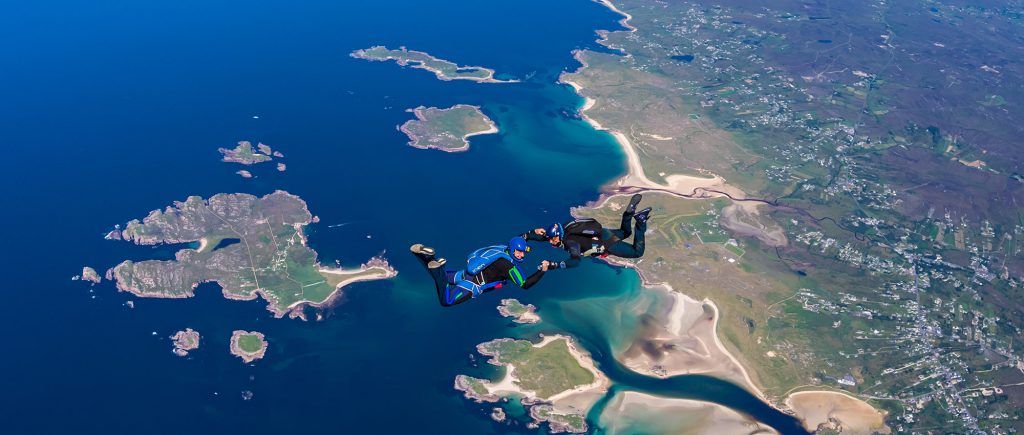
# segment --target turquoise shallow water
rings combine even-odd
[[[526,431],[521,425],[499,426],[452,390],[453,376],[465,372],[497,373],[471,356],[477,343],[500,337],[561,330],[576,335],[610,373],[633,387],[686,396],[705,384],[660,384],[617,371],[612,355],[630,336],[634,321],[600,322],[637,294],[636,274],[592,262],[573,272],[553,273],[531,292],[508,290],[449,310],[438,307],[428,277],[406,250],[412,242],[427,242],[454,261],[473,248],[501,242],[518,232],[568,217],[568,208],[596,198],[598,188],[625,170],[621,152],[608,136],[572,117],[580,98],[555,81],[560,70],[577,68],[570,50],[594,46],[594,29],[612,28],[618,18],[597,4],[581,0],[554,3],[535,1],[483,5],[475,2],[424,3],[405,1],[344,5],[331,2],[156,2],[144,4],[35,2],[16,6],[0,20],[0,51],[6,59],[0,82],[0,138],[9,146],[0,180],[11,211],[1,215],[13,250],[5,253],[5,357],[0,362],[0,414],[9,433],[179,433],[183,431],[285,433],[301,428],[321,432],[489,433]],[[213,284],[201,286],[191,300],[135,299],[135,310],[123,305],[129,298],[106,283],[94,287],[68,281],[85,264],[103,270],[124,259],[170,258],[174,251],[101,240],[109,228],[191,195],[241,192],[263,195],[279,188],[301,196],[322,222],[309,227],[310,243],[324,261],[353,266],[383,251],[400,273],[393,281],[354,284],[322,323],[272,319],[262,302],[224,301]],[[421,105],[446,106],[458,103],[477,104],[498,123],[501,134],[474,137],[469,153],[452,154],[411,149],[395,126],[411,117],[404,109]],[[510,86],[441,81],[426,72],[352,59],[346,53],[375,44],[405,45],[465,64],[484,65],[528,81]],[[266,142],[286,154],[287,172],[256,166],[250,181],[233,174],[239,167],[219,162],[216,149],[243,139]],[[228,339],[233,329],[262,330],[271,344],[265,359],[248,366],[228,354]],[[501,295],[537,304],[549,322],[536,329],[514,328],[494,310]],[[187,326],[203,334],[202,346],[185,360],[171,355],[168,335]],[[241,391],[253,391],[253,400],[242,400]]]

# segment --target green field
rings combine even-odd
[[[534,347],[531,342],[524,340],[500,339],[480,344],[481,353],[492,356],[495,363],[502,365],[508,364],[513,366],[518,385],[525,390],[536,392],[539,398],[547,398],[567,390],[594,382],[594,374],[583,367],[570,353],[566,339],[557,339],[540,348]]]
[[[238,339],[238,347],[243,351],[249,353],[254,353],[258,352],[264,348],[263,342],[258,335],[252,334],[241,334]]]

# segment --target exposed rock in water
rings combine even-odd
[[[222,161],[226,162],[237,163],[248,165],[269,161],[273,159],[268,155],[260,154],[254,151],[252,145],[249,141],[239,141],[238,146],[233,149],[219,148],[218,150],[223,156]],[[267,145],[259,144],[264,147]]]
[[[499,396],[490,393],[489,389],[490,381],[479,379],[464,375],[459,375],[455,377],[454,388],[459,391],[463,391],[466,398],[471,399],[479,403],[486,402],[493,403],[499,401]]]
[[[169,338],[172,339],[174,346],[173,352],[177,355],[183,357],[188,355],[188,351],[196,349],[199,347],[200,339],[200,334],[196,331],[190,328],[186,328],[185,330],[179,331]]]
[[[92,267],[84,266],[81,276],[81,279],[85,281],[89,281],[93,283],[99,283],[103,280],[98,273]]]
[[[530,415],[538,425],[542,422],[547,422],[549,426],[549,433],[583,433],[587,432],[588,428],[585,418],[582,414],[568,413],[562,413],[555,411],[551,405],[543,404],[530,407]]]

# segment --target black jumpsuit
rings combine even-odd
[[[583,255],[594,256],[612,255],[623,258],[638,258],[643,256],[645,249],[645,234],[647,226],[645,221],[637,221],[634,228],[630,226],[634,214],[627,211],[623,213],[619,229],[610,230],[602,227],[600,237],[589,237],[585,235],[568,234],[563,236],[560,246],[569,253],[569,259],[562,262],[553,262],[552,267],[567,268],[577,267]],[[524,238],[531,241],[548,241],[550,236],[537,234],[531,231],[523,234]],[[633,235],[632,243],[623,241]]]

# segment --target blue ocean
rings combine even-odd
[[[559,332],[576,336],[616,384],[605,400],[623,389],[721,402],[789,433],[796,423],[730,383],[697,375],[659,381],[621,368],[613,357],[631,336],[631,322],[604,323],[620,302],[644,296],[635,273],[588,260],[579,270],[553,272],[529,292],[507,288],[455,308],[438,307],[430,279],[407,250],[410,243],[427,243],[454,262],[474,248],[507,241],[511,235],[568,218],[569,208],[598,198],[600,187],[625,172],[624,156],[611,137],[575,118],[582,99],[556,81],[560,72],[577,68],[573,49],[600,49],[594,30],[618,28],[618,14],[587,0],[560,1],[205,2],[181,1],[26,2],[7,5],[0,19],[0,140],[6,146],[0,173],[5,201],[4,302],[0,372],[0,431],[7,433],[537,433],[520,421],[498,425],[487,416],[491,408],[467,401],[451,387],[455,374],[497,375],[495,368],[473,357],[476,344],[496,338]],[[69,280],[87,265],[103,272],[122,260],[171,259],[177,247],[136,246],[102,237],[115,226],[194,195],[206,197],[222,192],[269,193],[279,189],[301,196],[321,222],[308,227],[309,242],[324,263],[354,266],[382,252],[400,273],[394,280],[353,284],[322,321],[274,319],[262,303],[224,300],[215,284],[202,285],[192,300],[139,299],[117,291],[109,281],[95,286]],[[477,105],[499,125],[499,134],[473,137],[469,152],[452,154],[411,148],[397,126],[413,116],[404,110],[421,105],[443,107],[461,103]],[[351,58],[349,52],[374,45],[405,46],[465,65],[481,65],[522,83],[501,85],[440,81],[429,72]],[[265,143],[284,153],[288,171],[278,172],[270,165],[247,167],[256,178],[244,179],[234,173],[241,166],[220,162],[219,149],[242,140]],[[248,366],[228,352],[229,337],[233,329],[261,330],[270,342],[266,358]],[[515,327],[494,309],[502,296],[537,305],[546,321],[534,327]],[[188,326],[202,333],[202,346],[183,359],[172,354],[169,335]]]

